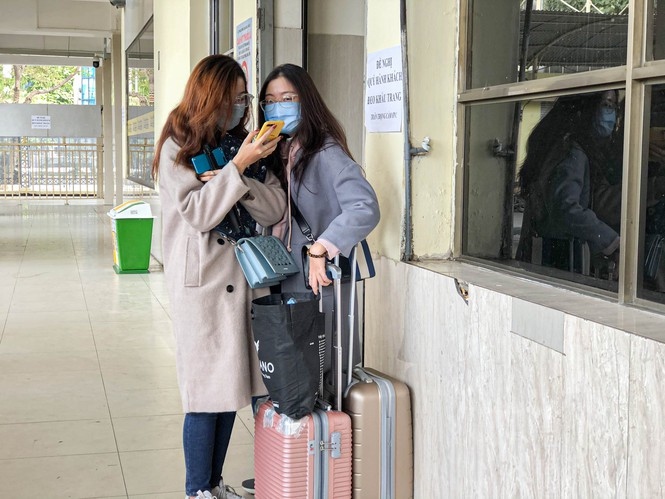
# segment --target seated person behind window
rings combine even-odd
[[[618,161],[616,148],[610,146],[611,138],[616,126],[618,93],[613,90],[604,92],[559,98],[551,110],[533,130],[527,142],[527,155],[520,172],[520,190],[525,203],[524,218],[516,258],[531,263],[534,237],[542,237],[542,264],[568,270],[570,264],[568,260],[570,240],[576,243],[587,242],[592,255],[606,256],[616,261],[620,239],[616,228],[601,220],[592,208],[593,186],[602,184],[616,193],[605,198],[613,202],[614,207],[604,206],[605,211],[620,213],[620,185],[611,186],[603,176],[608,164]]]

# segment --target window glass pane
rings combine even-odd
[[[474,0],[472,8],[469,47],[469,53],[471,64],[470,87],[475,88],[626,65],[627,47],[628,0],[532,0]]]
[[[664,12],[665,6],[661,4],[660,17],[658,10],[658,2],[653,0],[652,15],[648,17],[648,39],[652,40],[652,44],[647,46],[647,60],[656,60],[665,59],[665,17]]]
[[[641,247],[641,255],[640,262],[644,272],[641,286],[638,295],[644,298],[665,303],[665,259],[662,255],[665,233],[665,85],[646,86],[647,94],[650,98],[651,106],[647,126],[649,130],[648,137],[648,160],[645,205],[643,209],[644,223],[643,222],[644,234],[640,239]]]
[[[152,18],[138,37],[127,50],[127,123],[128,157],[128,179],[139,184],[150,187],[155,187],[151,176],[151,165],[153,157],[154,139],[154,60],[153,23]]]
[[[463,254],[523,268],[527,270],[616,291],[621,201],[623,91],[608,91],[565,96],[558,99],[544,99],[507,103],[474,105],[467,108],[466,189],[465,223]]]

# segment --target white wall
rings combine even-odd
[[[344,127],[349,148],[358,163],[363,164],[364,123],[363,118],[365,59],[365,24],[366,6],[364,0],[336,3],[335,8],[343,9],[344,16],[332,12],[331,4],[322,0],[309,1],[308,54],[308,71],[327,105]],[[345,22],[344,18],[354,20],[350,23]]]
[[[403,158],[404,138],[403,133],[366,133],[365,138],[365,166],[367,177],[379,196],[381,219],[378,226],[368,239],[373,250],[394,260],[399,260],[403,231],[404,197],[404,165]],[[399,0],[367,0],[366,52],[370,53],[400,45]]]
[[[309,19],[308,31],[311,33],[322,34],[364,36],[365,32],[365,16],[364,12],[360,15],[357,14],[358,5],[364,3],[353,0],[338,0],[334,2],[323,0],[310,0],[309,5],[310,13],[313,14]]]
[[[129,47],[143,29],[153,14],[153,0],[127,0],[124,10],[124,39],[125,43],[123,46],[125,50]]]
[[[155,129],[156,138],[161,133],[161,129],[169,113],[182,99],[184,88],[192,69],[208,52],[207,10],[203,14],[202,5],[204,0],[189,1],[185,0],[169,0],[169,2],[155,2],[154,9],[155,53]],[[195,29],[190,29],[193,24]]]
[[[0,104],[0,136],[56,137],[102,137],[102,125],[101,106],[64,105],[44,104]],[[49,116],[51,129],[32,129],[33,116]]]
[[[302,41],[303,34],[301,0],[275,0],[274,5],[274,47],[273,62],[274,66],[287,63],[291,63],[303,66]]]
[[[415,157],[412,162],[413,228],[413,252],[417,258],[438,257],[449,257],[452,253],[454,209],[454,174],[457,168],[456,143],[458,131],[456,127],[456,96],[458,91],[457,82],[459,71],[457,67],[459,23],[459,2],[441,2],[437,0],[407,0],[407,24],[411,121],[411,144],[418,148],[426,135],[431,138],[431,151],[428,155]]]

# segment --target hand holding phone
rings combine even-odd
[[[233,160],[240,174],[243,174],[246,168],[263,158],[270,156],[275,150],[278,144],[282,138],[279,134],[283,125],[283,121],[274,121],[265,123],[260,131],[254,131],[248,134]],[[272,130],[269,134],[267,130]],[[257,140],[258,136],[262,138]]]
[[[280,120],[276,120],[272,121],[266,121],[263,125],[261,129],[254,140],[257,140],[262,138],[266,141],[271,141],[278,137],[280,132],[284,125],[284,121]],[[274,128],[268,136],[264,136],[272,126]]]

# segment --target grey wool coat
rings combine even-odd
[[[291,197],[310,227],[315,238],[328,241],[337,247],[341,254],[348,257],[352,249],[374,229],[380,220],[379,204],[374,190],[365,177],[362,168],[350,158],[337,143],[329,140],[311,159],[302,178],[297,180],[291,171]],[[302,267],[302,246],[308,243],[294,218],[291,222],[291,233],[287,232],[283,238],[286,244],[290,244],[294,258],[301,270],[299,274],[293,275],[282,281],[282,292],[307,292]],[[328,371],[332,364],[332,329],[333,285],[322,289],[323,309],[326,314],[326,354],[324,360],[324,371]],[[347,316],[347,298],[350,287],[346,283],[343,287],[343,317]],[[343,328],[343,344],[346,353],[349,331],[345,320]],[[355,339],[354,357],[356,362],[360,360],[359,339],[356,334]],[[345,352],[344,357],[344,367],[348,364]]]
[[[235,203],[240,201],[259,224],[268,227],[279,221],[285,212],[286,196],[276,177],[269,171],[265,184],[240,175],[232,163],[222,169],[218,175],[206,183],[201,183],[193,169],[174,163],[179,147],[171,138],[164,143],[161,153],[158,178],[163,228],[162,240],[165,278],[169,295],[176,348],[176,367],[184,412],[220,412],[235,411],[250,404],[251,396],[265,394],[251,331],[250,301],[260,294],[250,289],[235,257],[233,246],[212,230],[225,216]]]

